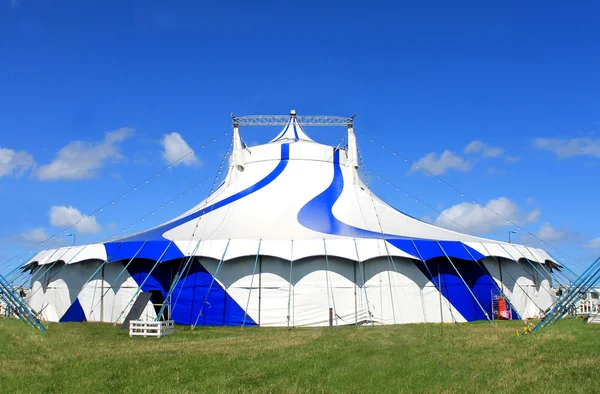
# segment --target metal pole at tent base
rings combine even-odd
[[[443,300],[442,290],[441,273],[439,265],[439,262],[437,262],[438,273],[437,274],[438,280],[438,284],[439,288],[437,289],[439,294],[440,308],[440,322],[444,324],[443,313],[443,304],[442,300]],[[430,270],[425,259],[424,259],[415,242],[412,239],[411,241],[420,259],[423,263],[432,280],[434,276],[433,275]],[[449,312],[452,319],[453,323],[459,326],[458,322],[453,313],[452,306],[448,300],[447,300]]]
[[[330,271],[329,260],[327,251],[327,247],[325,237],[323,240],[324,245],[324,249],[326,264],[326,278],[327,284],[328,302],[329,305],[329,292],[331,288],[331,303],[333,307],[333,311],[335,320],[336,327],[338,324],[338,317],[334,294],[333,285],[330,278]]]
[[[242,324],[242,327],[244,327],[246,322],[251,295],[253,287],[255,272],[256,274],[256,269],[259,261],[260,251],[262,240],[263,239],[259,239],[258,248],[256,255],[251,282],[250,287],[248,298],[246,305],[244,316]]]
[[[543,310],[531,297],[527,292],[509,272],[506,272],[506,276],[507,275],[512,279],[514,283],[533,304],[540,312],[543,312]],[[486,253],[493,258],[498,262],[498,266],[501,267],[501,258],[499,258],[494,255],[490,254],[489,250],[487,248],[484,243],[481,243],[482,247],[486,250]],[[505,281],[501,280],[501,287],[505,287],[504,282]],[[515,261],[513,258],[512,262],[513,261],[518,265],[519,265],[518,261]],[[518,309],[515,306],[514,310],[518,313]]]
[[[115,322],[115,326],[123,315],[125,311],[129,306],[142,290],[143,287],[155,269],[161,261],[164,256],[173,243],[171,240],[169,243],[149,272],[148,272],[146,277],[138,287],[135,292],[133,296],[130,300],[125,306],[119,315]]]
[[[146,240],[134,255],[123,268],[121,271],[114,280],[116,283],[118,280],[135,258],[136,258],[146,245],[147,241]],[[109,286],[106,291],[101,296],[100,300],[94,305],[93,306],[90,311],[90,314],[92,314],[94,310],[98,305],[100,302],[101,304],[104,297],[110,291],[111,287]],[[117,324],[115,321],[115,325]]]
[[[6,306],[12,308],[16,316],[25,323],[45,333],[46,329],[41,323],[27,303],[20,299],[20,295],[16,293],[8,281],[0,274],[0,293],[2,294],[2,298],[6,302]]]
[[[449,256],[446,252],[441,245],[439,241],[436,241],[442,251],[457,273],[459,277],[466,287],[469,292],[492,326],[494,325],[487,312],[482,306],[479,301],[474,294],[471,289],[466,282]]]
[[[169,290],[159,311],[154,321],[160,321],[163,316],[165,309],[167,305],[167,300],[169,300],[175,288],[179,282],[185,271],[195,256],[195,254],[200,244],[201,240],[199,240],[194,249],[188,258],[183,266],[176,275],[170,286]]]
[[[392,284],[390,271],[388,269],[388,280],[390,295],[393,319],[394,324],[396,324],[396,317],[394,300],[393,293],[393,288]],[[392,267],[397,274],[397,272],[396,267],[392,257],[391,256],[387,243],[384,239],[383,241],[388,259],[388,263],[391,269]],[[410,305],[410,302],[406,304]]]
[[[493,282],[500,291],[502,295],[507,301],[508,302],[511,309],[511,321],[512,319],[512,311],[516,309],[508,297],[503,290],[502,285],[502,280],[501,282],[501,286],[498,286],[495,281],[493,277],[492,278]],[[483,262],[479,262],[473,255],[469,250],[465,244],[461,242],[461,244],[465,250],[469,255],[473,261],[481,266],[484,273],[484,275],[487,270]],[[493,307],[492,309],[492,320],[493,318]]]
[[[564,301],[557,303],[553,311],[550,311],[547,315],[535,328],[549,326],[561,318],[573,308],[576,303],[586,295],[600,278],[600,257],[592,264],[594,268],[587,273],[582,275],[583,279],[576,286],[572,286],[570,290],[562,296],[563,300]]]
[[[223,264],[225,257],[227,251],[231,240],[229,239],[223,252],[222,257],[215,271],[215,275],[213,277],[207,292],[204,299],[203,303],[201,306],[200,311],[194,323],[191,327],[192,331],[195,328],[199,319],[202,315],[204,306],[206,303],[210,294],[210,292],[218,274]]]
[[[292,288],[293,287],[292,282],[292,277],[293,261],[294,263],[293,256],[293,240],[291,240],[291,245],[290,266],[289,286],[288,293],[288,301],[287,320],[287,324],[288,328],[290,327],[291,311]],[[294,324],[292,320],[292,325]]]
[[[514,257],[502,244],[498,244],[512,259],[514,261],[520,266],[521,266],[521,263],[519,263],[519,260]],[[551,292],[546,289],[545,289],[549,294],[553,299],[554,297]],[[530,299],[531,299],[528,295],[526,291],[524,290],[519,286]],[[531,265],[531,263],[528,259],[524,257],[527,262]],[[528,273],[523,267],[521,267],[525,273],[529,274]],[[543,311],[543,309],[539,308],[540,307],[536,305],[540,311]],[[536,269],[537,272],[537,270],[533,265],[532,268]],[[535,279],[534,282],[535,284]],[[483,246],[483,243],[482,244]],[[487,248],[486,249],[487,251]],[[539,274],[539,271],[538,272]],[[543,278],[543,275],[542,276]]]
[[[361,274],[362,278],[363,290],[365,294],[365,300],[367,308],[368,316],[369,321],[370,321],[372,326],[374,326],[374,323],[373,316],[370,310],[370,307],[366,285],[365,277],[364,266],[361,261],[359,255],[357,242],[355,238],[354,239],[355,248],[357,259],[357,261],[359,265],[359,270]]]
[[[551,325],[565,315],[581,298],[587,294],[600,277],[600,257],[589,266],[579,278],[577,278],[567,292],[563,294],[560,298],[539,323],[533,328],[532,332]]]

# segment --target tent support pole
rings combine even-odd
[[[552,281],[552,273],[547,270],[542,263],[538,263],[543,270],[548,275],[547,277],[542,274],[538,271],[543,279],[547,279],[550,281],[550,285]],[[524,245],[524,246],[529,252],[533,257],[533,253],[531,253],[531,251],[528,247]],[[535,268],[533,264],[530,262],[531,265]],[[541,280],[540,283],[541,285]]]
[[[258,325],[261,326],[261,313],[262,283],[262,259],[259,255],[258,259],[259,267],[259,297],[258,302],[259,300],[258,311]]]
[[[242,326],[243,328],[245,325],[246,319],[247,319],[249,304],[251,297],[252,290],[253,288],[254,278],[256,271],[257,266],[259,259],[262,240],[263,239],[259,239],[258,248],[254,264],[252,276],[249,293],[248,298],[246,305]]]
[[[396,323],[396,317],[394,301],[393,292],[393,286],[392,284],[390,271],[388,269],[388,279],[390,295],[392,309],[393,321],[395,325]],[[382,240],[384,244],[386,251],[387,256],[388,258],[388,262],[389,268],[393,268],[396,273],[397,273],[396,267],[394,262],[389,251],[387,243],[385,240]],[[383,308],[383,303],[382,306]]]
[[[146,245],[147,241],[145,241],[140,248],[129,261],[120,272],[115,279],[115,283],[125,271],[134,259],[136,258]],[[100,299],[92,308],[90,312],[90,314],[92,314],[94,310],[98,305],[98,303],[101,303],[106,295],[110,290],[112,286],[109,286],[105,293],[102,294]],[[114,307],[114,302],[113,304],[113,309]],[[107,258],[108,262],[109,258]],[[115,324],[116,326],[116,321]]]
[[[200,244],[201,240],[199,240],[196,245],[194,249],[190,255],[181,269],[177,273],[171,284],[171,285],[162,305],[154,321],[160,321],[164,314],[168,301],[172,296],[172,294],[182,277],[185,271],[195,256],[195,255]]]
[[[477,259],[476,260],[465,244],[461,242],[461,244],[465,250],[469,255],[471,258],[475,263],[480,265],[484,274],[489,271],[485,268],[485,266],[482,260],[480,263]],[[513,304],[512,303],[509,298],[505,293],[502,286],[498,286],[494,279],[490,273],[490,277],[491,277],[494,284],[500,291],[502,295],[507,301],[511,309],[512,310],[516,311]],[[511,316],[512,318],[512,314],[511,312]]]
[[[210,292],[218,274],[223,264],[225,257],[227,251],[231,240],[229,239],[227,242],[226,246],[222,255],[222,257],[215,271],[215,275],[213,277],[205,297],[199,313],[192,327],[192,331],[197,325],[197,323],[202,314],[204,306],[206,303],[210,294]]]
[[[492,326],[494,325],[487,312],[482,306],[464,279],[457,268],[454,264],[449,256],[446,252],[441,245],[439,241],[436,241],[436,242],[454,269],[473,298],[486,317],[489,322]]]
[[[437,261],[437,272],[438,284],[439,288],[435,288],[437,289],[439,294],[440,316],[440,322],[444,324],[443,309],[442,282],[441,281],[441,273],[439,261]],[[411,241],[428,273],[432,281],[434,277],[428,266],[426,261],[423,257],[416,244],[413,239]],[[458,323],[453,313],[452,306],[447,299],[448,304],[448,308],[453,322],[458,326]]]
[[[104,262],[102,266],[101,277],[101,294],[103,294],[104,290],[105,270],[105,266]],[[104,320],[104,302],[102,297],[101,299],[101,307],[100,318],[100,322],[103,322]]]
[[[156,262],[147,274],[146,278],[142,282],[138,287],[135,292],[133,296],[130,300],[125,306],[116,320],[115,326],[117,323],[123,315],[125,311],[129,306],[142,290],[143,287],[155,269],[161,261],[164,256],[173,243],[171,240]]]
[[[500,247],[519,265],[521,265],[517,259],[501,244],[499,242]],[[551,292],[546,289],[545,289],[551,297],[554,301],[554,297]],[[531,265],[531,264],[528,259],[524,257],[527,262]],[[528,273],[522,266],[521,267],[525,273]],[[532,276],[534,284],[535,286],[535,277],[534,279],[532,274]],[[532,266],[532,268],[537,270],[536,268]],[[556,281],[561,285],[560,282]]]
[[[357,285],[356,266],[356,261],[353,262],[354,280],[354,292],[355,320],[355,326],[359,325],[358,324],[358,319],[357,300]]]
[[[326,279],[327,283],[328,303],[328,307],[332,308],[329,303],[329,291],[331,288],[331,303],[333,307],[333,311],[335,319],[336,326],[339,326],[338,319],[337,308],[336,308],[334,292],[333,285],[331,281],[330,274],[330,269],[328,256],[326,242],[325,238],[323,239],[326,264]]]
[[[291,252],[289,280],[288,299],[287,321],[287,326],[289,329],[290,325],[290,321],[292,321],[292,327],[293,325],[293,319],[291,316],[291,311],[292,289],[292,277],[293,261],[294,263],[293,256],[293,238],[291,241]]]
[[[361,261],[359,255],[357,242],[355,238],[354,237],[354,241],[357,259],[362,279],[363,290],[365,294],[365,300],[367,308],[368,316],[372,326],[374,326],[374,323],[373,316],[370,310],[370,307],[368,299],[368,292],[367,292],[365,276],[364,266]]]
[[[510,273],[506,272],[506,273],[521,290],[525,295],[536,307],[541,312],[543,312],[543,309],[538,306],[535,302],[528,294],[518,283],[517,281]],[[499,262],[500,262],[500,259],[493,255],[491,255],[485,244],[481,243],[487,253]],[[514,259],[511,255],[511,257],[516,264],[519,265],[518,261],[514,260]],[[504,286],[504,282],[502,282],[502,286]],[[514,310],[518,312],[517,308]],[[507,252],[509,255],[511,254]]]

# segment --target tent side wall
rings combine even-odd
[[[552,304],[550,279],[541,275],[543,267],[538,267],[539,272],[525,264],[504,259],[486,258],[481,262],[454,260],[454,266],[444,259],[433,259],[425,263],[398,257],[380,257],[361,262],[335,257],[318,256],[291,261],[269,256],[246,256],[223,262],[218,270],[219,261],[210,258],[196,257],[175,284],[169,300],[171,317],[179,324],[204,325],[323,326],[329,325],[329,308],[333,309],[334,325],[364,324],[372,321],[377,324],[460,322],[485,319],[485,314],[492,315],[491,297],[495,294],[505,293],[521,318],[535,317]],[[82,321],[109,322],[122,321],[133,304],[133,299],[143,282],[143,291],[159,292],[166,299],[177,273],[183,265],[181,259],[163,263],[152,269],[155,264],[148,260],[134,260],[125,271],[123,262],[105,264],[97,260],[50,268],[46,273],[33,276],[29,303],[45,321]],[[157,314],[151,300],[143,311],[143,319],[154,319]],[[458,276],[454,267],[459,271],[463,279]]]

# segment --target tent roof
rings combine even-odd
[[[180,216],[155,228],[114,241],[86,246],[58,249],[41,252],[31,260],[42,264],[58,260],[72,263],[93,258],[114,261],[136,257],[166,260],[191,254],[228,259],[257,253],[259,240],[261,254],[291,259],[327,254],[360,261],[375,257],[391,255],[423,260],[443,256],[466,259],[478,259],[484,256],[495,256],[516,260],[523,258],[541,263],[553,260],[546,252],[540,249],[489,240],[435,226],[416,219],[392,207],[376,196],[360,179],[356,167],[353,131],[349,130],[349,147],[342,149],[317,143],[308,137],[293,114],[283,130],[267,144],[243,148],[237,129],[234,134],[234,150],[230,158],[228,173],[222,186],[200,203]]]

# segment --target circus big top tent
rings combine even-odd
[[[24,266],[33,274],[29,304],[45,320],[122,322],[141,293],[151,295],[143,313],[145,319],[172,319],[181,324],[206,325],[315,326],[328,324],[331,307],[334,324],[390,324],[432,322],[463,322],[501,317],[521,319],[537,316],[552,304],[551,273],[557,266],[544,250],[481,238],[430,225],[395,209],[374,195],[359,177],[357,145],[352,118],[297,117],[294,111],[284,119],[284,129],[267,144],[248,147],[241,142],[239,126],[253,123],[254,117],[234,118],[233,148],[223,184],[196,206],[175,219],[144,232],[108,242],[41,251]],[[301,127],[318,121],[347,126],[347,146],[342,148],[323,145],[310,139]],[[281,124],[283,117],[274,117],[266,124]],[[495,304],[499,300],[504,305],[500,315]]]

